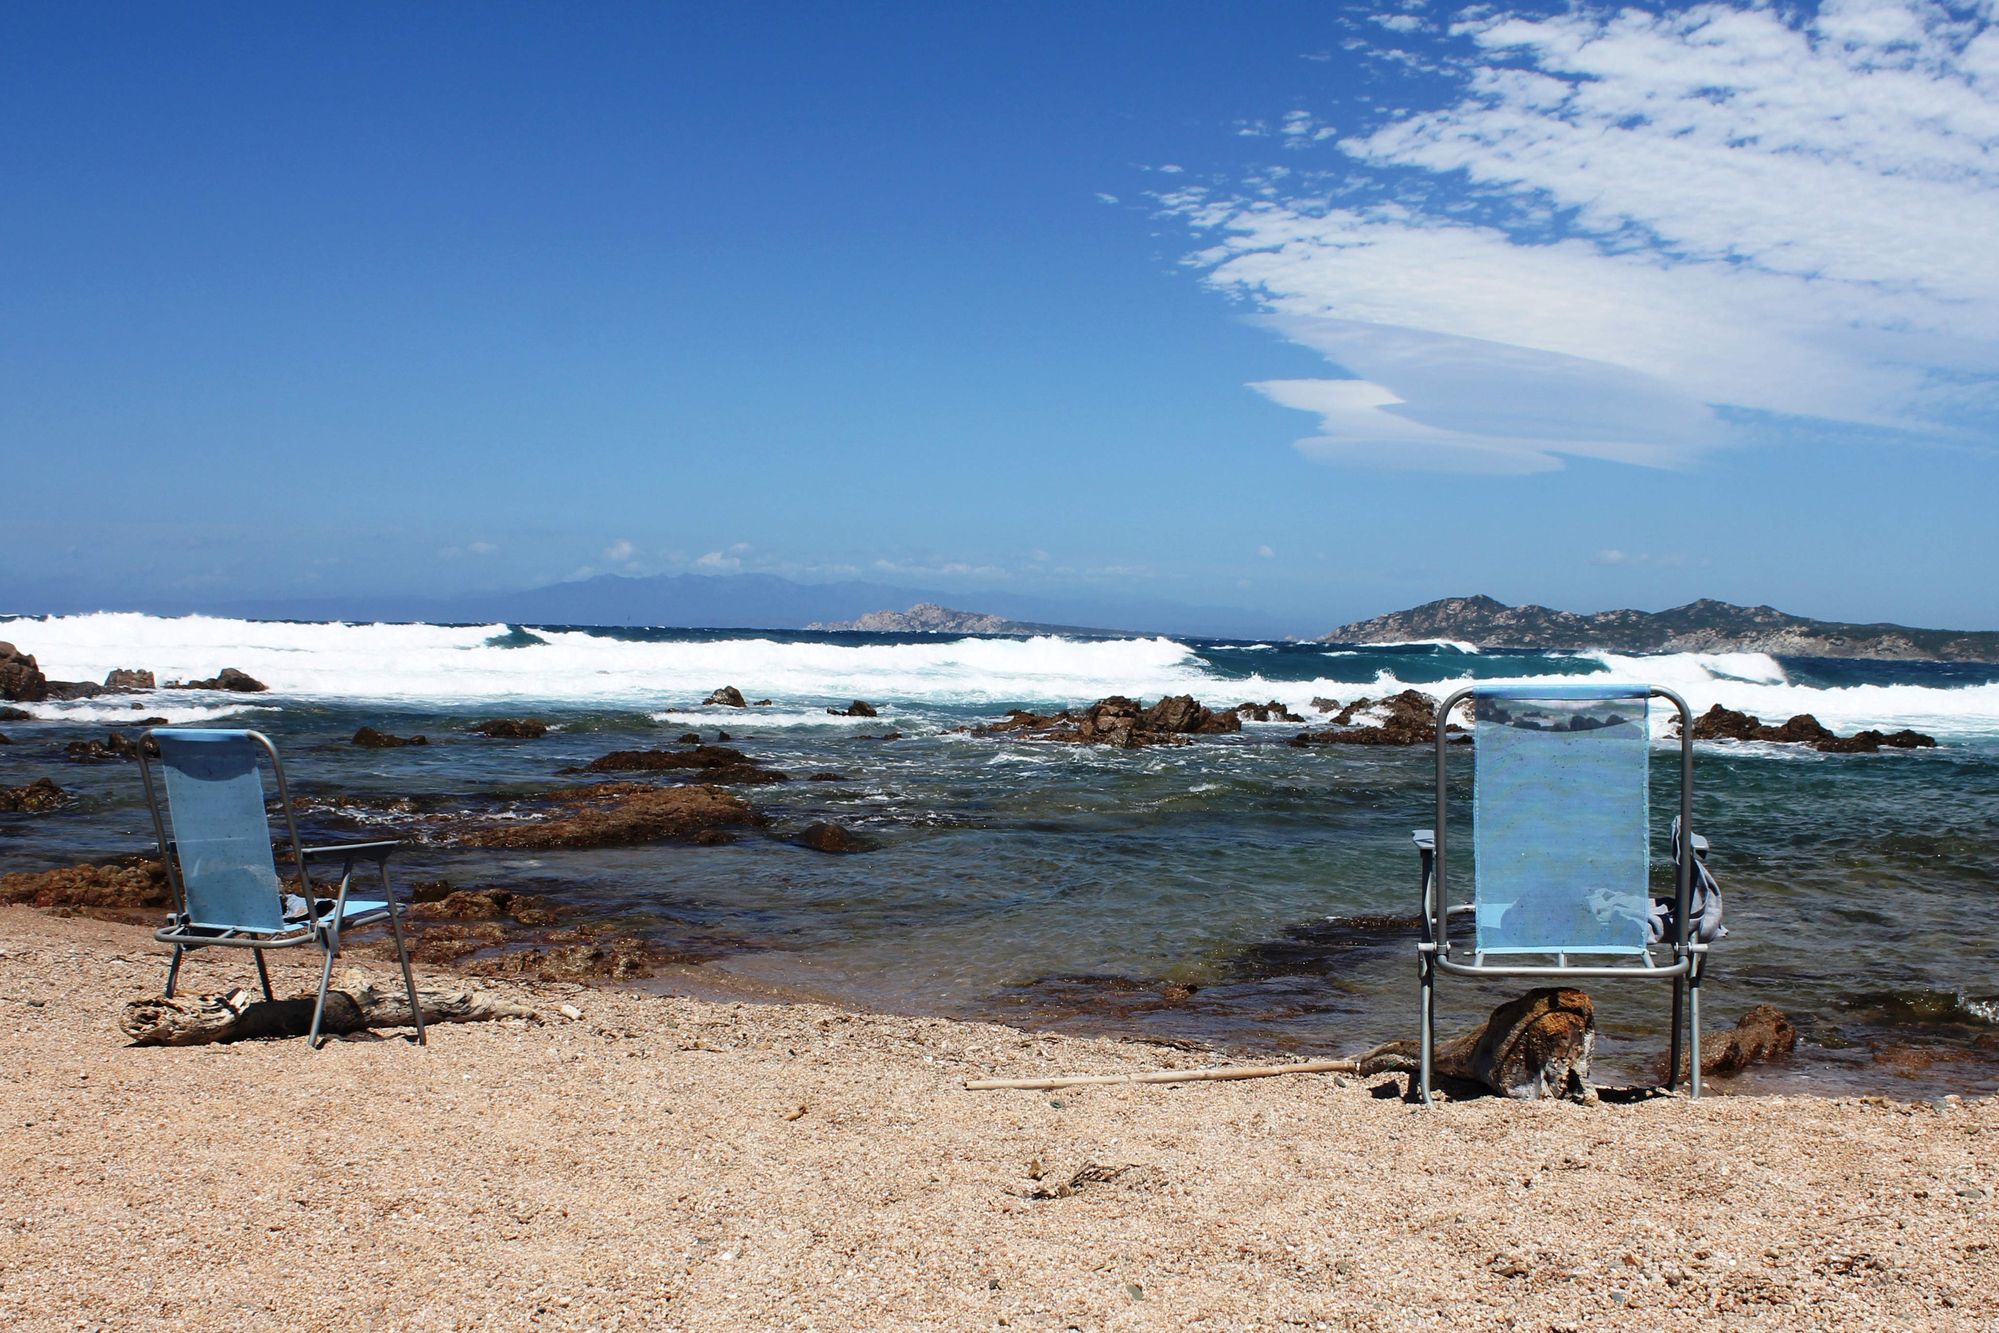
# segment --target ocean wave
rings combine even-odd
[[[1936,684],[1911,668],[1910,680],[1817,686],[1796,681],[1776,658],[1756,653],[1467,655],[1440,680],[1434,653],[1389,662],[1364,681],[1332,679],[1331,652],[1314,648],[1258,652],[1248,675],[1230,674],[1203,658],[1230,652],[1162,637],[1114,639],[942,637],[915,643],[850,644],[766,635],[663,637],[640,633],[536,630],[542,644],[489,646],[512,633],[506,625],[280,623],[104,613],[16,622],[7,632],[56,679],[100,680],[115,667],[150,669],[162,679],[206,677],[229,665],[267,682],[274,694],[249,698],[146,696],[144,709],[181,723],[297,700],[363,700],[472,709],[620,705],[653,712],[659,720],[786,727],[894,727],[1016,706],[1046,709],[1075,706],[1115,693],[1150,699],[1189,692],[1212,707],[1275,700],[1312,719],[1314,697],[1344,702],[1416,688],[1436,696],[1473,682],[1527,684],[1543,681],[1653,684],[1678,692],[1698,714],[1717,703],[1775,723],[1802,712],[1839,731],[1912,728],[1949,739],[1999,737],[1999,681]],[[34,706],[37,715],[89,721],[124,721],[131,701],[122,698]],[[699,701],[724,684],[776,704],[749,711],[703,709]],[[823,710],[863,698],[885,711],[879,720],[829,716]],[[1282,679],[1285,666],[1311,679]]]

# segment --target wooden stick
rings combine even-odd
[[[185,999],[152,998],[127,1002],[119,1027],[138,1045],[196,1045],[256,1038],[305,1035],[309,1028],[316,997],[309,994],[268,1003],[239,988],[226,996]],[[322,1031],[337,1034],[377,1027],[407,1026],[412,1022],[408,997],[401,987],[377,988],[358,972],[349,971],[341,989],[329,989]],[[490,1021],[502,1018],[534,1018],[535,1010],[502,1000],[487,992],[418,990],[425,1024]]]
[[[1082,1085],[1160,1083],[1235,1080],[1307,1073],[1360,1073],[1359,1061],[1351,1059],[1311,1061],[1269,1066],[1246,1066],[1185,1070],[1160,1071],[1128,1075],[1082,1076],[1029,1079],[986,1079],[969,1081],[964,1085],[967,1090],[1023,1089],[1047,1090]]]

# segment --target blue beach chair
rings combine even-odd
[[[1421,1092],[1430,1104],[1435,1030],[1435,985],[1440,974],[1482,979],[1532,978],[1544,985],[1596,980],[1670,980],[1674,988],[1669,1089],[1678,1082],[1683,1014],[1691,1053],[1691,1095],[1700,1096],[1699,986],[1709,942],[1721,936],[1719,894],[1697,856],[1707,845],[1692,830],[1692,718],[1685,701],[1672,691],[1644,686],[1541,685],[1463,688],[1442,701],[1437,716],[1435,828],[1414,834],[1422,863],[1423,929],[1418,949],[1422,995]],[[1670,700],[1680,712],[1680,809],[1671,831],[1677,873],[1674,899],[1654,901],[1650,889],[1648,701],[1655,697]],[[1472,902],[1452,906],[1447,876],[1446,719],[1465,698],[1474,699],[1474,862]],[[1472,913],[1474,937],[1468,958],[1447,936],[1449,918]]]
[[[333,963],[341,948],[341,932],[388,921],[397,947],[419,1043],[427,1043],[410,962],[387,869],[388,857],[400,844],[392,841],[308,847],[299,840],[282,764],[272,743],[258,731],[166,728],[145,732],[139,749],[142,780],[175,901],[175,911],[154,939],[175,946],[164,993],[171,999],[185,952],[215,946],[251,948],[266,1001],[273,998],[263,951],[313,945],[325,958],[308,1041],[317,1050]],[[258,755],[260,749],[270,760],[284,814],[285,829],[299,877],[298,894],[287,894],[278,877]],[[317,897],[308,871],[312,862],[342,863],[338,889],[331,899]],[[382,899],[350,898],[357,866],[372,862],[381,885]],[[146,755],[147,741],[157,742],[164,780],[165,810]]]

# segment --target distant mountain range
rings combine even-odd
[[[768,574],[641,576],[606,575],[518,592],[448,598],[378,597],[294,597],[202,603],[139,599],[119,604],[18,605],[7,609],[30,613],[120,610],[172,614],[196,613],[259,620],[405,621],[713,628],[803,629],[811,625],[853,621],[884,609],[936,602],[947,597],[972,609],[952,614],[988,615],[1010,623],[1036,628],[1098,626],[1097,633],[1136,633],[1243,639],[1274,639],[1304,633],[1304,625],[1255,611],[1142,598],[1049,596],[1008,592],[951,593],[858,581],[806,584]]]
[[[1579,615],[1530,604],[1512,607],[1484,595],[1436,600],[1413,609],[1339,627],[1320,637],[1325,642],[1363,644],[1443,639],[1491,647],[1638,652],[1757,652],[1775,655],[1945,661],[1999,662],[1999,632],[1915,629],[1898,625],[1827,622],[1789,615],[1767,606],[1744,607],[1707,599],[1653,614],[1630,609]]]

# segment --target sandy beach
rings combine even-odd
[[[0,908],[0,1042],[7,1070],[0,1224],[0,1324],[16,1329],[1319,1328],[1991,1328],[1999,1310],[1992,1208],[1999,1113],[1992,1102],[1656,1097],[1589,1107],[1476,1098],[1424,1112],[1399,1100],[1400,1081],[1297,1077],[1237,1083],[972,1093],[961,1083],[990,1073],[1117,1072],[1212,1063],[1213,1056],[1146,1044],[1028,1035],[1003,1027],[539,984],[478,983],[538,1009],[541,1021],[436,1027],[427,1050],[396,1039],[337,1040],[315,1055],[299,1040],[176,1049],[130,1047],[115,1022],[125,1001],[157,993],[166,959],[142,928]],[[250,982],[247,958],[209,955],[189,965],[190,994]],[[281,995],[310,985],[310,959],[278,956],[273,979]]]

